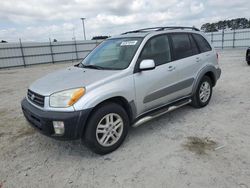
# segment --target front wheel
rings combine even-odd
[[[192,98],[192,102],[191,104],[192,106],[197,108],[201,108],[207,105],[209,102],[211,98],[212,94],[212,84],[211,80],[208,76],[204,76],[200,82],[195,92],[195,93]]]
[[[105,103],[98,108],[91,116],[86,129],[83,139],[84,143],[94,152],[98,154],[102,154],[103,155],[111,152],[117,149],[121,145],[124,140],[126,136],[128,131],[129,121],[126,111],[119,105],[114,103]]]

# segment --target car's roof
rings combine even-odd
[[[126,38],[139,37],[139,38],[142,37],[142,38],[149,34],[151,32],[139,32],[137,33],[131,33],[116,35],[111,37],[108,39],[117,38]]]
[[[199,29],[192,27],[179,27],[173,26],[175,27],[161,27],[149,28],[141,29],[133,31],[130,31],[123,33],[122,34],[110,37],[109,39],[120,38],[126,38],[139,37],[143,38],[148,35],[151,34],[155,34],[159,33],[159,34],[163,33],[176,32],[192,32],[196,33],[200,32]]]

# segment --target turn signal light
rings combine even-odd
[[[83,88],[81,88],[79,89],[73,93],[69,102],[68,103],[69,106],[73,105],[73,104],[79,100],[85,93],[85,89]]]

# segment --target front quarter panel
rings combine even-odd
[[[115,97],[121,97],[125,98],[128,102],[133,101],[135,97],[134,90],[133,77],[131,74],[126,76],[115,79],[111,81],[107,81],[107,82],[94,88],[90,86],[86,88],[86,94],[75,104],[74,105],[75,110],[82,110],[86,109],[93,108],[102,102],[108,99]]]

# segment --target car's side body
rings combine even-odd
[[[158,66],[152,71],[139,72],[135,70],[138,58],[143,48],[147,42],[149,40],[156,36],[163,34],[169,34],[172,32],[164,32],[160,33],[155,33],[147,35],[142,42],[133,59],[128,69],[122,71],[107,79],[101,80],[100,83],[95,83],[87,86],[88,93],[77,103],[73,106],[77,110],[93,108],[105,100],[115,97],[123,97],[130,104],[135,104],[135,108],[133,117],[137,117],[149,110],[155,108],[182,97],[191,96],[199,81],[205,74],[209,73],[213,80],[215,85],[220,76],[220,70],[218,64],[216,64],[217,60],[216,53],[214,49],[210,51],[201,54],[201,53],[193,56],[178,60],[174,60],[168,63]],[[176,69],[172,71],[167,70],[172,66]]]

